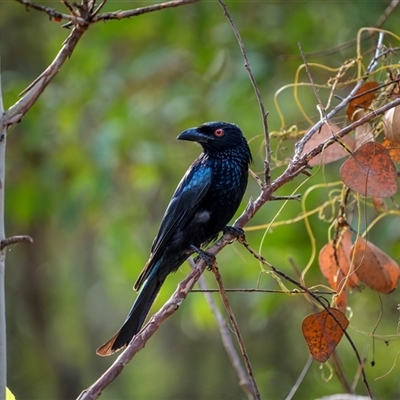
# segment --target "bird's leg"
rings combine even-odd
[[[199,255],[193,260],[197,263],[199,260],[199,258],[203,259],[207,265],[207,269],[211,270],[216,261],[216,257],[212,254],[200,249],[193,245],[191,245],[192,250],[194,250]]]
[[[224,228],[223,233],[224,234],[229,233],[235,236],[236,240],[240,242],[245,241],[245,234],[243,229],[238,227],[232,226],[228,226],[228,225]]]

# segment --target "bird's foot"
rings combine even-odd
[[[216,261],[216,257],[212,254],[200,249],[193,245],[191,245],[191,247],[197,254],[198,252],[198,256],[194,258],[195,263],[196,263],[200,260],[198,259],[203,259],[207,265],[207,269],[211,270]]]
[[[224,228],[223,233],[224,234],[229,233],[235,236],[235,237],[238,242],[242,242],[245,241],[245,234],[243,229],[238,227],[232,226],[228,226],[228,225]]]

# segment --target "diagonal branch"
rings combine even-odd
[[[118,11],[99,14],[99,15],[93,18],[91,22],[96,23],[94,22],[113,20],[119,20],[125,18],[129,18],[135,16],[141,15],[145,13],[162,10],[167,8],[171,8],[193,3],[200,1],[201,0],[175,0],[171,1],[153,5],[135,9],[134,10]]]
[[[250,398],[253,398],[253,392],[251,383],[247,374],[241,363],[239,356],[234,346],[229,328],[227,322],[218,309],[209,290],[206,285],[205,279],[202,275],[198,281],[199,287],[203,292],[207,302],[215,318],[221,336],[221,340],[233,367],[238,375],[240,387],[247,393]],[[193,269],[195,266],[193,259],[189,257],[189,263]],[[220,292],[219,289],[215,289],[216,292]],[[230,291],[225,288],[225,292]],[[191,291],[193,294],[194,290]]]
[[[45,13],[58,22],[62,20],[69,21],[63,27],[69,27],[78,25],[93,24],[101,21],[118,20],[129,18],[147,13],[176,7],[197,2],[201,0],[174,0],[166,2],[138,8],[130,10],[120,10],[99,14],[99,12],[106,2],[108,0],[102,0],[95,10],[93,10],[96,5],[94,1],[90,1],[90,5],[86,0],[84,6],[87,7],[90,12],[87,19],[79,16],[79,13],[73,13],[73,8],[65,1],[63,1],[67,8],[70,8],[71,14],[62,13],[53,8],[37,4],[29,0],[14,0],[26,6],[27,9],[31,8]]]
[[[4,115],[3,122],[3,126],[10,126],[14,125],[20,121],[33,105],[45,89],[50,82],[58,72],[64,63],[71,55],[73,51],[86,29],[85,25],[77,25],[72,31],[65,41],[61,49],[53,61],[39,77],[29,86],[23,91],[23,97],[6,111]]]
[[[5,289],[5,256],[6,252],[3,248],[0,252],[0,400],[6,399],[7,370],[6,332]],[[2,122],[4,118],[4,105],[2,95],[1,73],[0,75],[0,241],[5,240],[4,211],[4,190],[5,168],[5,159],[6,139],[7,131],[6,127]]]
[[[14,0],[19,3],[25,5],[27,10],[31,8],[45,13],[51,18],[57,21],[66,20],[71,22],[76,25],[84,25],[85,21],[83,18],[73,15],[61,13],[56,10],[56,9],[41,5],[28,0]]]
[[[253,371],[247,351],[245,347],[244,341],[242,336],[235,316],[226,295],[225,289],[223,285],[222,278],[218,270],[218,266],[214,263],[212,270],[215,276],[218,286],[220,292],[220,296],[227,312],[235,335],[243,357],[251,383],[251,394],[253,399],[257,400],[261,400],[261,398],[254,375]]]

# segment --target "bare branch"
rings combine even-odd
[[[128,18],[144,14],[150,12],[162,10],[167,8],[171,8],[193,3],[200,1],[201,0],[176,0],[167,2],[153,5],[132,10],[120,11],[105,13],[99,15],[93,18],[91,22],[94,23],[101,21],[115,20],[119,20],[124,18]]]
[[[285,399],[286,400],[291,400],[297,391],[304,379],[312,364],[313,360],[312,356],[310,355],[307,360],[307,361],[302,370],[298,378],[288,394]]]
[[[0,241],[0,251],[1,251],[10,245],[23,242],[31,243],[32,245],[33,241],[33,240],[30,236],[26,235],[16,235],[18,236],[13,236]]]
[[[240,49],[245,63],[244,65],[247,71],[255,93],[259,106],[262,117],[264,132],[266,153],[265,157],[264,166],[264,184],[269,185],[271,179],[270,174],[270,161],[271,153],[269,132],[267,120],[268,114],[265,109],[261,94],[257,84],[256,80],[252,71],[245,47],[240,34],[233,19],[230,14],[225,4],[222,0],[218,0],[223,10],[225,15],[229,22],[235,35]]]
[[[248,395],[253,399],[253,394],[252,385],[246,372],[241,364],[240,359],[233,343],[232,338],[225,319],[223,317],[217,307],[210,293],[210,291],[207,287],[204,277],[200,276],[198,283],[215,318],[220,332],[222,342],[230,360],[239,378],[239,384]],[[188,261],[192,268],[196,268],[192,257],[191,256]],[[216,288],[215,292],[220,292]],[[194,290],[191,291],[193,294]]]
[[[215,276],[218,285],[221,298],[229,317],[232,327],[237,339],[239,347],[241,351],[247,370],[248,375],[251,382],[251,387],[247,388],[247,392],[251,393],[253,399],[257,400],[261,400],[261,398],[254,375],[251,365],[249,356],[245,347],[244,341],[242,336],[235,316],[226,295],[221,276],[216,263],[213,264],[212,271]]]
[[[71,55],[79,40],[82,36],[86,28],[82,25],[77,25],[72,31],[64,43],[61,49],[53,61],[39,77],[28,87],[22,92],[23,96],[20,100],[7,110],[4,116],[3,123],[4,126],[12,126],[20,121],[33,105],[50,82],[58,72],[64,63]]]
[[[51,18],[57,21],[66,20],[71,22],[76,25],[84,25],[86,21],[82,18],[78,16],[61,13],[54,9],[46,6],[40,5],[28,0],[14,0],[19,3],[25,5],[27,10],[31,8],[45,13]]]
[[[0,400],[4,400],[6,396],[7,372],[7,357],[6,334],[5,298],[5,252],[0,250]],[[4,191],[5,169],[5,156],[6,142],[7,128],[2,122],[4,118],[4,105],[2,95],[2,90],[1,73],[0,76],[0,240],[5,239],[4,212]]]
[[[265,289],[228,289],[224,288],[226,293],[265,293],[282,294],[289,295],[287,294],[294,295],[305,294],[306,292],[297,289],[291,290]],[[219,289],[213,289],[195,289],[191,290],[191,293],[219,293]],[[327,291],[313,290],[312,293],[320,295],[335,295],[338,293],[335,291]]]

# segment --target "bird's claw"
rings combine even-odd
[[[240,242],[245,241],[245,234],[243,229],[238,227],[232,226],[227,225],[224,229],[223,232],[223,234],[229,233],[235,236],[236,240]]]
[[[215,263],[216,259],[216,257],[212,254],[200,249],[195,246],[192,245],[191,248],[199,255],[194,258],[195,263],[196,263],[201,259],[203,259],[207,266],[207,270],[211,270]]]

